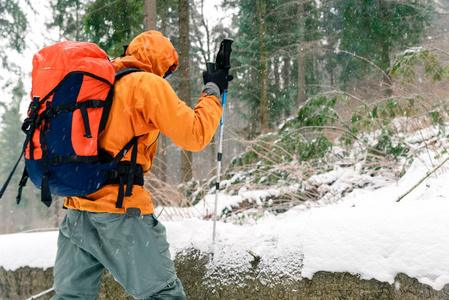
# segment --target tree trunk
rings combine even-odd
[[[293,110],[294,116],[296,116],[300,106],[306,101],[306,88],[305,65],[305,56],[303,48],[300,44],[298,47],[298,76],[297,83],[298,87],[297,100],[297,105]],[[304,17],[304,5],[301,1],[298,4],[298,17],[301,21]],[[303,20],[300,23],[300,43],[304,41],[304,32],[305,28]]]
[[[280,67],[281,69],[280,62],[280,58],[275,58],[272,63],[272,65],[274,76],[274,87],[273,91],[278,95],[282,95],[282,90],[280,76],[281,78],[281,72]],[[278,113],[278,117],[275,118],[275,123],[276,127],[280,125],[283,121],[281,117],[282,117],[282,113]],[[282,99],[283,102],[283,98],[279,98],[277,99]]]
[[[385,73],[385,79],[387,86],[387,87],[384,93],[388,97],[392,96],[393,92],[391,85],[391,78],[388,72],[388,70],[390,67],[390,61],[389,57],[390,51],[389,37],[387,32],[383,31],[382,30],[381,36],[382,34],[381,51],[381,63],[380,67]],[[386,5],[383,1],[379,1],[379,11],[380,9],[379,15],[386,15],[387,13],[387,9],[385,5]]]
[[[144,25],[145,31],[154,30],[158,29],[157,28],[157,11],[156,0],[145,0],[144,3]]]
[[[283,63],[281,75],[282,80],[283,84],[282,83],[282,88],[290,97],[291,92],[290,81],[290,70],[291,68],[290,63],[290,59],[288,56],[283,58]],[[291,116],[291,111],[290,106],[285,112],[285,119]]]
[[[190,66],[189,53],[190,48],[189,27],[189,0],[179,0],[178,8],[179,22],[179,68],[178,66],[180,80],[179,83],[179,87],[181,98],[186,102],[187,106],[191,107],[190,83],[189,64]],[[181,182],[188,182],[192,177],[192,153],[181,149]]]
[[[273,69],[274,75],[274,79],[275,89],[277,93],[281,91],[281,85],[280,78],[281,74],[280,65],[280,60],[279,58],[275,58],[273,62],[273,66],[274,70]]]
[[[161,31],[162,35],[167,36],[167,12],[168,6],[166,1],[162,1],[162,7],[161,24]]]
[[[156,175],[157,179],[163,182],[167,182],[168,177],[167,174],[167,137],[161,133],[159,136],[157,145],[158,149],[157,156],[158,159],[153,160],[154,166],[152,172]],[[157,26],[156,22],[157,16],[157,4],[156,0],[145,0],[145,30],[157,30]],[[166,36],[167,22],[167,11],[168,7],[166,1],[162,1],[161,4],[162,5],[161,26],[160,30],[162,35]]]
[[[291,62],[290,55],[286,55],[282,57],[283,64],[281,74],[282,86],[282,90],[287,94],[289,99],[290,99],[292,93],[292,89],[290,80],[291,72]],[[292,111],[296,111],[296,107],[292,107],[289,105],[284,112],[284,119],[286,119],[292,115]],[[284,32],[292,32],[291,22],[286,21],[288,22],[284,22],[284,27],[283,25]],[[284,0],[283,5],[290,5],[291,0]],[[286,15],[290,16],[293,13],[289,10],[287,10]]]
[[[79,1],[76,1],[76,5],[75,20],[75,28],[76,26],[75,35],[75,41],[80,41],[80,29],[81,29],[79,25],[79,15],[80,5]]]
[[[159,158],[159,179],[164,182],[167,182],[168,177],[167,174],[167,148],[168,140],[166,136],[161,133],[159,138],[159,142],[158,142],[160,149]],[[166,36],[167,32],[167,5],[166,1],[162,1],[163,5],[161,20],[161,31],[162,35]]]
[[[260,91],[260,124],[262,132],[268,131],[269,127],[268,95],[268,62],[265,42],[264,39],[266,36],[266,24],[264,19],[266,14],[266,5],[265,0],[256,0],[256,6],[258,26],[259,31],[258,34],[259,47],[260,65],[259,69]]]

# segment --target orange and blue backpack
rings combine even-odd
[[[52,201],[51,195],[68,196],[84,196],[98,191],[105,183],[120,183],[120,191],[116,206],[121,208],[123,197],[131,195],[133,184],[143,184],[143,172],[136,163],[138,137],[135,137],[126,144],[116,157],[111,157],[99,148],[99,135],[105,128],[113,98],[113,85],[116,80],[129,73],[142,71],[138,69],[124,69],[116,73],[106,53],[95,44],[90,43],[66,41],[43,48],[33,57],[31,102],[22,129],[26,135],[22,153],[3,187],[0,191],[0,199],[19,163],[22,156],[25,156],[25,166],[20,184],[16,203],[20,202],[22,190],[29,178],[37,188],[41,189],[41,201],[49,207]],[[131,148],[133,148],[130,163],[118,163]],[[128,185],[125,193],[124,184]]]

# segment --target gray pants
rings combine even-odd
[[[186,299],[181,283],[177,277],[169,251],[169,245],[166,238],[165,227],[152,215],[130,217],[124,214],[96,213],[74,210],[69,210],[60,226],[57,255],[54,270],[54,286],[56,294],[52,299],[96,299],[99,291],[100,281],[105,267],[124,288],[131,295],[137,299]]]

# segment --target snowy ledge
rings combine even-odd
[[[435,291],[446,292],[449,281],[449,242],[447,231],[449,227],[449,174],[443,170],[428,179],[400,202],[395,201],[421,179],[429,170],[423,165],[424,157],[414,164],[399,182],[373,191],[359,190],[348,195],[338,204],[307,209],[300,206],[277,216],[267,216],[250,225],[237,225],[221,222],[217,224],[217,238],[213,262],[209,260],[212,244],[212,222],[192,218],[177,222],[165,222],[173,257],[188,258],[194,253],[203,264],[205,278],[219,281],[221,287],[241,285],[249,287],[248,276],[257,270],[257,279],[267,286],[280,281],[287,284],[313,278],[315,274],[332,273],[353,275],[362,280],[377,280],[399,289],[397,278],[401,274],[429,286]],[[13,271],[25,267],[46,269],[52,267],[56,251],[57,232],[41,232],[0,235],[0,268]]]

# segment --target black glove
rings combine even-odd
[[[218,71],[214,73],[210,73],[206,71],[203,72],[203,82],[205,85],[209,82],[213,82],[214,83],[218,86],[220,90],[220,94],[222,94],[228,87],[228,82],[232,81],[233,80],[233,76],[226,73],[227,72],[223,69],[219,69]]]

